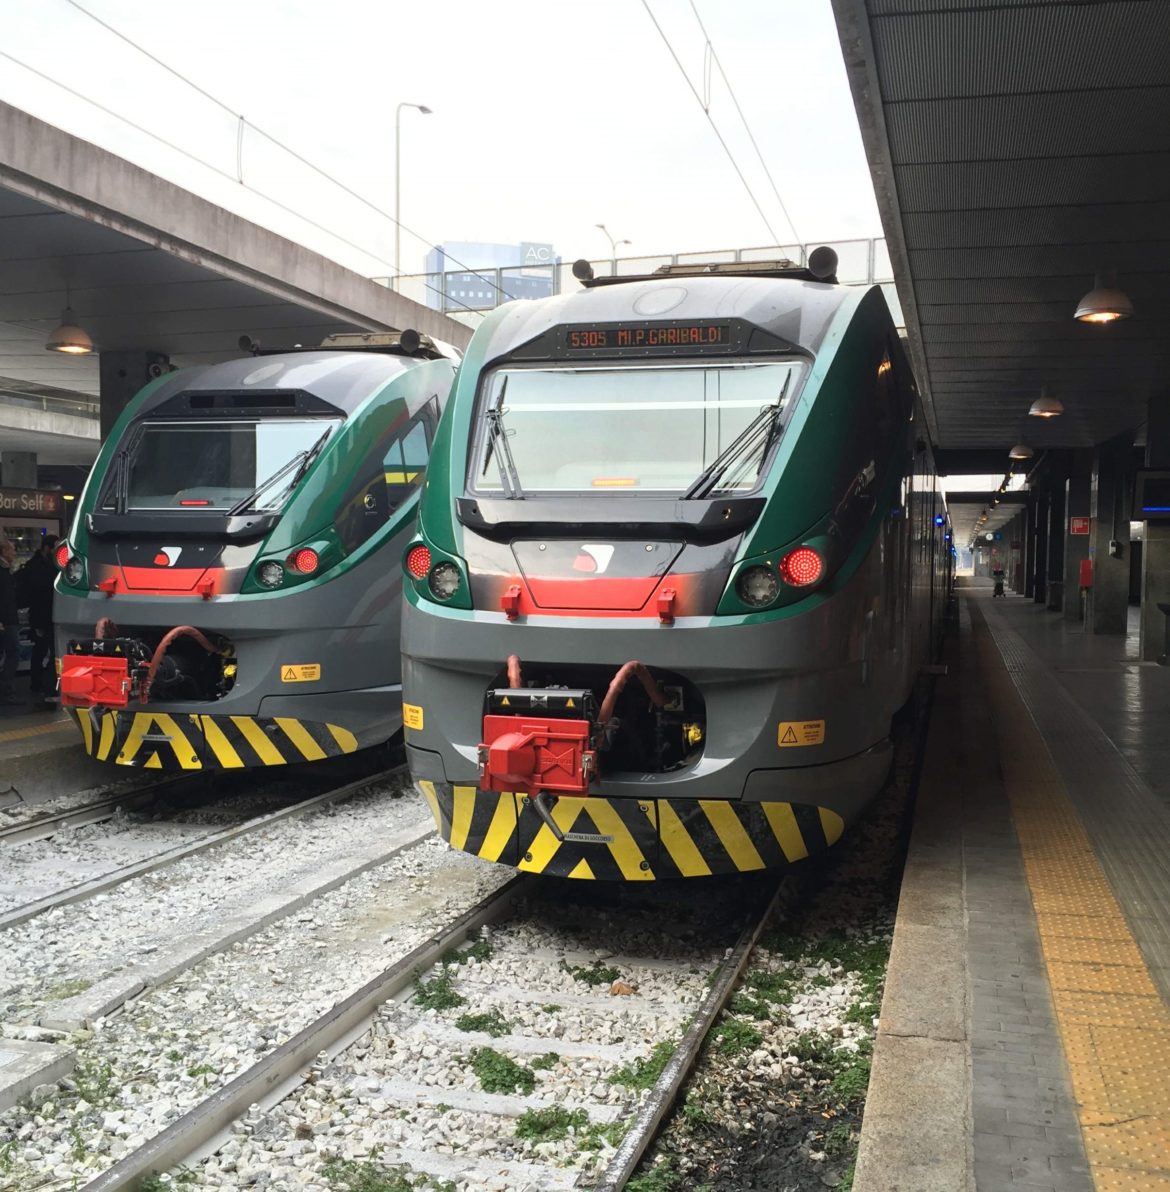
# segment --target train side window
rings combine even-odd
[[[393,512],[423,483],[438,414],[436,401],[432,398],[407,425],[402,433],[391,445],[384,459],[384,475],[389,512]]]
[[[354,550],[374,534],[422,483],[438,413],[437,400],[431,399],[409,420],[383,434],[371,447],[359,466],[341,504],[335,523],[336,528],[348,551]]]

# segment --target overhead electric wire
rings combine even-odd
[[[721,62],[700,16],[694,0],[689,0],[690,7],[706,43],[707,48],[723,79],[730,97],[734,105],[779,206],[793,233],[794,242],[798,244],[803,243],[779,192],[778,188],[732,86],[731,81]]]
[[[742,183],[774,243],[779,244],[780,240],[736,159],[710,113],[709,106],[695,87],[665,32],[650,7],[648,0],[642,0],[642,4],[683,77],[707,119],[734,170]]]
[[[86,8],[76,0],[64,1],[208,100],[305,166],[380,216],[387,219],[430,249],[435,250],[439,247],[379,207],[371,200],[338,179],[291,147],[232,109],[229,105],[186,76],[159,57]],[[391,264],[386,259],[340,236],[309,218],[285,206],[261,190],[243,181],[242,177],[233,178],[225,171],[172,144],[156,134],[138,126],[134,122],[82,95],[80,97],[119,119],[205,166],[235,181],[314,227],[327,232],[341,242],[360,251],[384,264]],[[494,281],[463,263],[443,249],[443,255],[460,269],[495,287],[506,299],[513,300],[515,296],[508,293]],[[460,302],[464,308],[475,313],[483,313]],[[439,293],[444,292],[424,282],[427,288]],[[397,270],[400,264],[396,261],[393,266]],[[39,74],[35,69],[19,63]]]

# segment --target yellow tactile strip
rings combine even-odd
[[[978,610],[972,606],[980,663],[994,710],[1000,758],[1048,972],[1054,1009],[1071,1077],[1088,1161],[1097,1192],[1170,1190],[1170,1009],[1162,1000],[1043,739],[1020,698]]]
[[[67,720],[59,720],[51,723],[24,728],[0,731],[0,742],[8,742],[36,736],[44,735],[72,728],[71,722]]]

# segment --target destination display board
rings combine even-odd
[[[565,328],[564,348],[569,352],[624,351],[643,352],[647,350],[677,351],[681,349],[697,350],[727,348],[732,344],[732,328],[727,320],[719,321],[673,322],[656,324],[619,324],[575,325]]]

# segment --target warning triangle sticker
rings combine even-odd
[[[297,677],[296,673],[292,667],[285,668],[282,678],[286,681],[295,681]]]
[[[508,697],[504,696],[501,701],[501,706],[510,706],[510,701]]]
[[[780,740],[782,744],[791,744],[796,743],[797,737],[791,725],[786,730]]]
[[[575,708],[575,701],[570,697],[566,699],[565,708]]]

